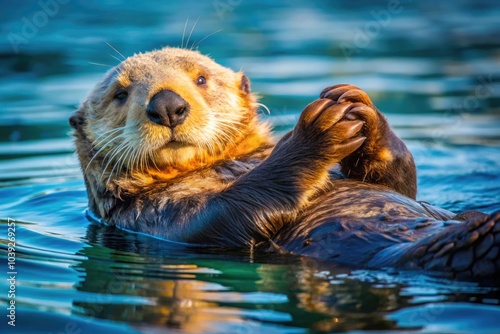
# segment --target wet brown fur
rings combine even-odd
[[[326,88],[318,99],[305,108],[295,128],[274,145],[268,125],[257,118],[258,105],[245,75],[223,67],[197,52],[173,48],[132,56],[108,72],[69,121],[75,129],[76,149],[82,167],[92,212],[106,223],[180,242],[238,248],[257,248],[269,251],[280,251],[332,259],[340,263],[356,266],[402,265],[403,251],[394,251],[395,256],[379,255],[392,247],[410,247],[431,234],[447,232],[443,222],[454,218],[451,212],[416,202],[416,171],[412,156],[404,144],[391,130],[387,121],[361,89],[348,85],[339,85]],[[191,108],[185,122],[174,129],[148,121],[145,111],[151,97],[163,90],[172,90],[186,100]],[[479,214],[468,221],[488,223],[485,215]],[[206,85],[199,86],[195,82],[200,75],[206,78]],[[127,99],[117,99],[117,92],[128,93]],[[333,171],[338,164],[343,176]],[[495,273],[499,274],[500,264],[497,260]],[[443,263],[443,271],[452,263]]]

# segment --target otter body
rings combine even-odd
[[[326,88],[302,113],[296,127],[275,144],[268,126],[257,118],[258,104],[246,76],[223,67],[196,52],[172,47],[130,57],[105,75],[69,122],[75,128],[76,146],[88,192],[90,210],[106,223],[175,241],[203,245],[285,252],[328,259],[354,267],[377,267],[387,266],[428,269],[449,273],[455,277],[491,280],[500,275],[500,231],[500,214],[488,215],[473,213],[466,222],[457,221],[465,217],[416,201],[416,171],[412,156],[404,144],[391,130],[385,118],[361,89],[348,85],[338,85]]]

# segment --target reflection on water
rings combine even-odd
[[[144,332],[186,331],[191,332],[235,333],[367,330],[420,330],[426,332],[498,332],[500,327],[500,295],[497,289],[437,279],[415,272],[377,271],[353,271],[313,259],[197,249],[92,223],[85,216],[86,192],[72,148],[67,119],[96,80],[121,56],[105,44],[109,42],[126,56],[166,45],[180,45],[187,17],[184,43],[199,44],[199,49],[227,66],[245,71],[271,112],[268,116],[279,135],[292,128],[302,108],[326,86],[343,82],[356,84],[368,92],[412,150],[419,172],[419,198],[454,211],[478,209],[489,213],[500,208],[500,43],[498,39],[500,9],[494,1],[416,2],[365,1],[348,4],[338,1],[319,1],[314,4],[304,1],[223,1],[178,3],[153,1],[146,6],[116,1],[58,2],[44,24],[35,17],[43,9],[38,2],[0,3],[2,19],[0,29],[7,38],[0,42],[0,251],[2,259],[7,259],[8,218],[16,219],[16,264],[18,273],[16,290],[17,330],[57,333]],[[23,38],[16,51],[11,42],[12,33]],[[0,280],[0,291],[10,290],[3,273]],[[26,22],[41,23],[28,35]],[[5,292],[0,295],[1,306],[11,301]],[[0,330],[9,330],[3,311]],[[197,26],[190,31],[199,15]]]

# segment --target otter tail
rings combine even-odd
[[[403,256],[398,259],[397,267],[412,269],[420,268],[430,271],[449,273],[455,278],[461,280],[471,280],[485,282],[496,285],[500,285],[500,211],[490,215],[476,216],[469,218],[466,222],[447,227],[440,232],[416,242],[406,249]]]

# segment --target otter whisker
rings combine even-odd
[[[236,137],[243,136],[244,134],[241,130],[237,128],[232,124],[227,124],[221,123],[219,129],[217,130],[221,130],[215,133],[219,134],[224,136],[228,138],[228,140],[235,140]]]
[[[105,64],[92,62],[88,62],[88,64],[100,66],[107,67],[114,67],[114,65]]]
[[[118,166],[117,171],[117,175],[122,169],[123,171],[123,166],[126,160],[123,158],[127,158],[128,160],[128,152],[131,151],[131,148],[127,148],[126,150],[123,150],[121,155],[117,161],[118,161],[118,163],[114,165],[113,169],[111,171],[109,176],[108,177],[108,182],[109,182],[114,173],[114,169]],[[127,178],[127,173],[125,173],[125,178]],[[127,152],[127,154],[124,153]]]
[[[95,141],[102,137],[107,135],[108,134],[116,132],[120,130],[123,130],[126,126],[122,127],[113,128],[102,133],[93,140],[94,144],[95,142]]]
[[[224,138],[225,138],[228,143],[234,143],[240,138],[244,136],[244,133],[241,131],[229,128],[223,127],[221,127],[220,131],[216,132],[216,135],[220,136]]]
[[[184,41],[187,25],[189,21],[189,16],[188,16],[184,25],[183,33],[182,37],[181,48],[184,48]]]
[[[215,133],[214,140],[214,144],[217,145],[218,151],[220,153],[224,153],[226,145],[227,146],[234,146],[232,145],[236,143],[235,142],[231,137],[229,134],[224,131],[216,131]]]
[[[239,128],[243,128],[247,125],[239,120],[223,119],[222,120],[222,116],[217,122],[221,130],[230,134],[237,134],[241,135],[243,134]]]
[[[189,45],[189,42],[193,32],[200,18],[200,16],[198,16],[198,17],[194,24],[193,25],[187,40],[186,45],[186,49]]]
[[[200,45],[203,41],[217,33],[221,32],[224,29],[220,29],[208,35],[195,44],[194,43],[190,49],[191,50],[192,50]]]
[[[143,170],[142,165],[142,148],[140,145],[135,151],[132,157],[129,165],[129,169],[134,172],[137,171],[141,172]]]
[[[220,116],[220,118],[217,118],[217,123],[218,121],[233,120],[241,120],[242,118],[242,116],[240,115],[236,115],[224,113],[217,112],[213,111],[214,116]]]
[[[211,159],[210,160],[214,159],[216,155],[215,142],[214,140],[210,140],[210,138],[208,135],[204,135],[203,137],[203,141],[205,144],[206,149],[207,147],[208,153],[207,159]]]
[[[120,170],[122,170],[125,165],[126,172],[125,170],[125,178],[128,178],[128,176],[132,177],[134,169],[135,159],[135,155],[137,151],[131,145],[130,149],[125,157],[122,162],[122,166],[120,166]]]
[[[123,151],[121,150],[127,149],[127,146],[130,144],[127,142],[122,142],[122,143],[115,147],[114,150],[111,151],[106,154],[103,160],[103,162],[108,161],[106,165],[103,169],[103,174],[108,168],[108,167],[115,157]],[[108,158],[107,159],[108,155],[112,152],[114,153]],[[115,166],[114,165],[113,170],[116,166],[116,163]]]
[[[129,145],[126,149],[126,154],[121,156],[119,160],[117,161],[120,161],[119,169],[118,167],[117,172],[122,171],[125,165],[126,170],[125,173],[125,178],[127,178],[129,173],[129,165],[132,160],[132,154],[135,150],[133,145]]]
[[[111,148],[110,150],[103,158],[104,161],[108,155],[109,154],[117,149],[117,146],[119,147],[123,145],[126,145],[126,141],[122,142],[117,144],[119,145],[112,147]],[[108,147],[108,144],[112,144],[115,139],[119,139],[119,136],[113,138],[107,142],[106,143],[97,153],[99,153],[104,149]]]
[[[216,131],[215,134],[215,138],[218,140],[223,139],[227,142],[231,141],[230,135],[227,134],[223,131]]]
[[[206,165],[210,156],[211,156],[209,151],[208,153],[207,150],[211,150],[210,149],[208,145],[205,145],[205,140],[204,142],[203,138],[196,138],[194,144],[197,149],[202,152],[199,156],[200,162],[201,164]]]
[[[213,141],[208,138],[206,132],[200,132],[200,134],[204,134],[198,138],[196,142],[196,146],[202,151],[206,151],[206,154],[200,156],[201,159],[204,159],[203,163],[206,164],[208,160],[208,158],[213,159],[215,158],[215,153],[213,145]]]
[[[86,172],[93,160],[103,151],[108,147],[106,146],[104,146],[95,153],[94,154],[90,160],[87,164],[86,169],[85,167],[85,172]]]
[[[160,171],[161,170],[156,163],[156,160],[158,156],[158,153],[156,151],[152,151],[148,154],[150,154],[150,161],[152,161],[154,166],[156,169],[156,170]]]
[[[137,158],[138,152],[139,151],[137,148],[133,148],[133,145],[130,146],[134,149],[132,149],[127,153],[126,160],[125,169],[126,167],[126,174],[129,175],[127,174],[133,175],[133,172],[135,171],[135,167],[137,164],[136,160],[137,162],[138,156]]]
[[[261,103],[255,103],[260,107],[261,107],[266,110],[269,115],[271,114],[270,109],[265,105]]]
[[[144,162],[144,170],[149,170],[150,168],[150,162],[151,160],[149,151],[146,146],[143,146],[142,152],[141,152]]]
[[[246,124],[241,121],[240,119],[229,119],[225,120],[218,120],[217,123],[222,124],[229,124],[231,126],[237,125],[243,127],[246,125]],[[219,116],[222,117],[223,117],[223,115]]]
[[[112,161],[110,160],[108,160],[108,162],[104,168],[102,168],[101,177],[101,179],[104,179],[106,173],[110,162]],[[118,151],[119,153],[119,150],[113,149],[113,150],[109,152],[113,152],[113,154],[117,154]],[[102,161],[103,161],[103,165],[106,161],[107,155],[110,153],[108,152]]]
[[[114,47],[108,42],[105,43],[112,49],[125,60],[127,58],[121,53]],[[120,60],[119,60],[120,62],[122,61]]]
[[[121,135],[120,135],[113,138],[106,142],[106,144],[101,147],[93,156],[87,164],[85,171],[86,172],[92,162],[95,158],[99,156],[99,154],[109,147],[109,143],[110,145],[114,140],[118,139]],[[113,135],[116,131],[112,131],[112,133],[105,137],[101,142],[105,142],[106,140],[107,139]],[[92,146],[93,144],[94,147],[99,146],[93,143]]]
[[[153,155],[151,150],[147,150],[147,147],[145,147],[145,151],[144,154],[146,162],[146,167],[148,170],[151,169],[152,165],[151,167],[152,163],[156,169],[158,169],[156,165],[156,163],[153,159]]]
[[[112,137],[113,134],[110,134],[110,135],[98,142],[100,143],[98,144],[106,142],[94,155],[93,158],[97,157],[102,151],[109,147],[109,144],[112,144],[115,140],[120,138],[123,135],[121,134],[119,135],[110,139],[108,138]],[[100,145],[92,143],[93,147],[97,147]]]
[[[146,151],[147,147],[141,145],[135,149],[133,153],[128,160],[127,168],[131,175],[134,173],[132,172],[137,170],[143,172],[147,170],[148,168],[148,164]]]
[[[92,145],[95,147],[100,145],[101,143],[106,141],[114,134],[124,129],[124,127],[121,127],[113,129],[107,131],[103,133],[97,137],[92,141]],[[121,135],[114,137],[117,138]]]
[[[103,151],[108,147],[106,146],[103,147],[94,154],[93,156],[87,164],[87,165],[84,172],[86,173],[89,167],[96,157]]]
[[[241,122],[241,117],[239,116],[236,117],[232,116],[226,116],[225,114],[219,113],[214,113],[214,116],[223,117],[227,117],[227,119],[218,119],[217,122],[223,122],[228,121],[237,122],[235,121]]]
[[[232,120],[228,119],[229,120],[218,120],[218,122],[222,124],[239,125],[244,126],[245,124],[240,121],[236,120]]]
[[[135,150],[133,146],[131,145],[125,149],[123,154],[122,154],[118,160],[120,163],[117,168],[115,177],[120,179],[120,177],[119,173],[123,171],[123,170],[125,166],[125,170],[124,175],[126,179],[130,173],[128,166],[132,155]],[[110,174],[113,174],[113,170],[112,173]]]
[[[232,118],[230,117],[237,118],[241,118],[242,116],[240,115],[223,112],[219,112],[214,110],[212,110],[213,114],[218,115],[224,115],[225,117]],[[240,111],[244,112],[244,109],[237,109],[239,110],[237,111],[242,110]]]
[[[121,152],[119,153],[121,153],[119,161],[123,161],[123,159],[124,155],[129,154],[127,153],[134,149],[130,146]],[[112,169],[108,176],[107,181],[106,183],[109,184],[114,174],[115,167],[116,168],[119,164],[115,164]],[[121,169],[117,169],[117,174],[120,170]],[[121,164],[120,165],[121,167]]]
[[[214,144],[217,148],[218,152],[224,152],[223,148],[224,146],[222,142],[221,142],[219,138],[215,138],[217,139],[214,142]]]
[[[109,56],[115,59],[120,63],[122,60],[117,57],[113,55],[108,53]]]
[[[143,171],[143,164],[142,159],[143,151],[144,147],[141,145],[137,145],[139,146],[136,146],[134,151],[128,164],[128,168],[131,172],[134,171],[138,170],[139,171]]]
[[[138,158],[137,165],[139,170],[142,171],[146,171],[147,169],[147,161],[145,151],[146,148],[145,147],[141,145],[138,151],[137,160]]]
[[[129,126],[123,126],[106,131],[97,137],[92,141],[92,145],[95,147],[106,141],[113,135],[117,133],[117,132],[124,131],[129,128],[131,127]],[[125,133],[123,132],[112,139],[114,139],[118,138],[122,136],[126,137]]]

